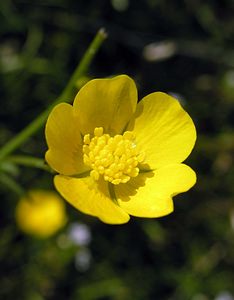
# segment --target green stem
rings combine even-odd
[[[8,155],[11,153],[21,145],[31,136],[37,132],[44,124],[52,108],[57,104],[63,102],[67,102],[71,101],[74,97],[76,90],[75,85],[78,79],[85,75],[95,55],[105,39],[106,39],[107,35],[104,29],[100,29],[97,33],[81,60],[70,79],[67,85],[59,97],[52,104],[34,120],[19,133],[3,146],[0,150],[0,161],[4,159]]]
[[[14,192],[19,196],[21,197],[25,192],[23,188],[10,176],[4,173],[1,173],[0,176],[0,183],[2,184]]]
[[[53,170],[45,163],[44,159],[34,157],[30,156],[18,155],[7,156],[6,162],[8,162],[19,165],[36,168],[40,169],[53,173]]]

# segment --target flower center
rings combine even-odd
[[[84,142],[83,149],[84,154],[83,159],[85,164],[92,168],[90,176],[97,180],[99,179],[100,175],[103,175],[104,180],[108,181],[116,185],[120,183],[125,183],[129,181],[131,177],[136,177],[139,173],[138,163],[143,162],[145,156],[144,152],[139,152],[138,148],[134,141],[134,136],[130,131],[126,131],[123,135],[116,135],[112,137],[108,134],[103,134],[103,127],[99,127],[94,129],[94,135],[91,139],[90,134],[85,134],[83,141]]]

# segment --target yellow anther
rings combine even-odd
[[[84,137],[84,144],[89,144],[90,142],[90,135],[88,134],[87,133]]]
[[[131,133],[133,132],[127,131],[125,133],[124,131],[123,138],[129,140],[130,140],[130,141],[134,139],[134,135]]]
[[[103,134],[103,128],[101,127],[96,127],[94,130],[94,135],[97,137],[101,137]]]
[[[98,180],[100,175],[99,174],[96,170],[92,170],[90,173],[90,175],[93,179]]]
[[[108,181],[116,185],[121,183],[125,183],[129,181],[131,177],[136,177],[139,173],[138,163],[143,162],[145,154],[139,151],[135,143],[134,136],[131,131],[127,131],[122,135],[117,135],[111,138],[109,134],[103,134],[103,127],[98,127],[94,129],[93,137],[91,138],[90,134],[84,135],[84,141],[83,152],[84,154],[83,159],[85,164],[92,168],[90,175],[94,180],[98,180],[100,177],[100,175],[103,175],[104,180]]]

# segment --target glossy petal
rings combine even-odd
[[[148,164],[150,169],[156,169],[172,163],[179,163],[185,160],[190,153],[194,145],[196,138],[196,132],[195,127],[191,118],[183,109],[177,100],[166,94],[157,92],[148,95],[140,101],[137,107],[135,125],[132,121],[128,129],[132,129],[136,137],[136,142],[139,148],[145,151],[145,163]]]
[[[60,175],[56,175],[54,181],[55,185],[57,189],[61,194],[69,203],[82,212],[97,217],[106,223],[113,224],[120,224],[128,222],[129,216],[126,212],[111,200],[109,192],[107,183],[103,181],[93,181],[93,179],[89,177],[83,178],[73,178]]]
[[[70,104],[63,103],[56,106],[51,112],[47,121],[45,132],[46,134],[46,138],[49,149],[46,153],[46,160],[51,167],[59,173],[66,175],[71,175],[81,173],[88,169],[83,163],[82,141],[81,138],[78,121],[73,112],[73,108]]]
[[[122,133],[134,112],[135,112],[137,101],[137,90],[134,81],[129,77],[125,75],[121,75],[110,79],[94,79],[87,83],[78,93],[74,102],[74,108],[80,122],[80,126],[82,134],[93,133],[94,127],[103,127],[105,133],[113,134]]]
[[[173,165],[169,165],[152,172],[141,173],[126,184],[119,184],[115,189],[115,193],[119,204],[125,211],[131,215],[142,217],[160,217],[168,214],[173,211],[173,205],[172,196],[186,191],[194,185],[196,180],[196,176],[193,170],[184,164],[175,164]]]

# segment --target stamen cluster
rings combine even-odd
[[[89,133],[84,136],[83,157],[84,163],[92,168],[90,176],[97,180],[99,179],[100,175],[103,175],[104,180],[108,181],[116,185],[120,183],[125,183],[129,181],[131,177],[136,177],[139,173],[138,163],[143,162],[145,156],[143,152],[139,152],[138,148],[134,141],[134,136],[130,131],[126,131],[123,135],[116,135],[112,137],[108,134],[103,134],[103,127],[99,127],[94,129],[94,134],[92,138],[91,138]]]

